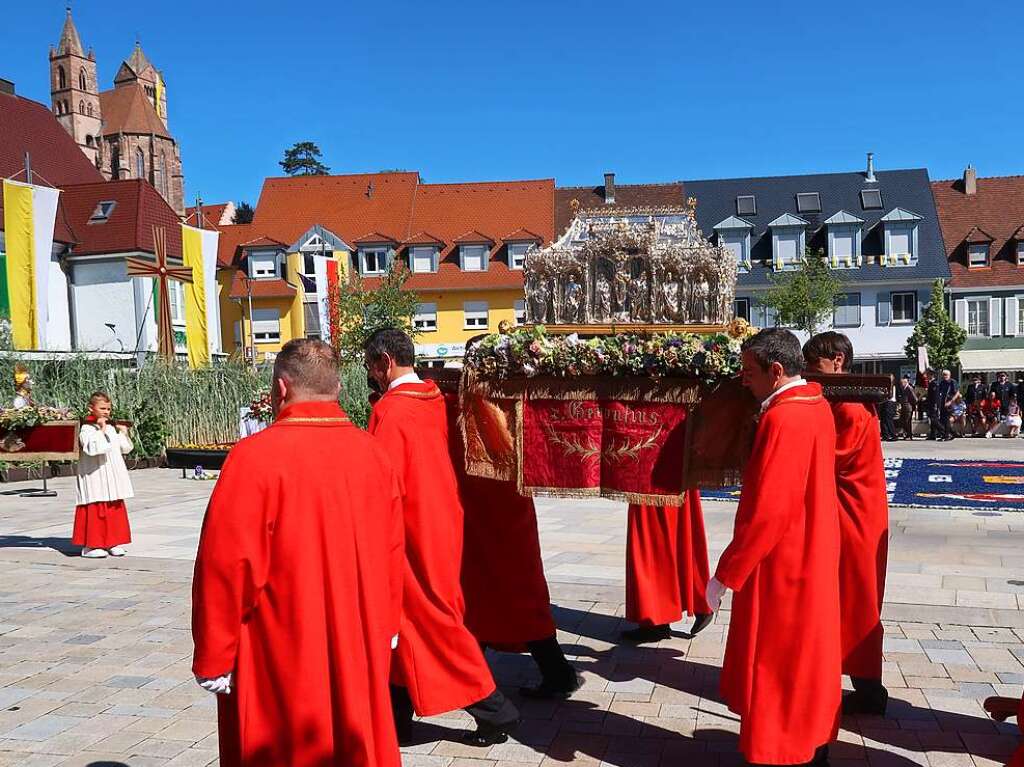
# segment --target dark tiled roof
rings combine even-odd
[[[844,210],[864,220],[862,231],[862,253],[865,257],[884,253],[884,244],[880,219],[895,208],[902,208],[921,217],[918,232],[918,264],[910,267],[883,267],[877,263],[842,272],[847,281],[922,281],[949,276],[942,235],[926,169],[876,171],[877,184],[866,184],[864,174],[859,172],[716,180],[684,181],[686,195],[697,199],[697,220],[704,233],[710,237],[715,225],[731,216],[737,216],[736,197],[743,195],[756,195],[756,214],[743,213],[742,217],[754,225],[751,235],[751,256],[754,263],[749,273],[739,275],[738,287],[766,286],[771,268],[764,265],[764,260],[772,261],[772,246],[768,223],[786,213],[809,221],[806,238],[807,247],[827,251],[827,233],[824,221],[839,211]],[[820,193],[821,213],[797,211],[796,194],[814,191]],[[882,191],[882,209],[865,210],[861,203],[860,190],[874,188]]]
[[[678,207],[685,202],[683,182],[673,182],[672,183],[615,185],[615,203],[605,204],[605,189],[603,185],[592,187],[559,187],[555,189],[555,234],[556,238],[563,234],[573,219],[573,200],[578,201],[580,209],[602,208],[611,211],[639,207]]]
[[[1024,176],[978,178],[976,194],[965,195],[962,180],[946,180],[933,182],[932,189],[939,214],[954,288],[1014,286],[1024,285],[1024,268],[1016,265],[1017,238],[1024,239]],[[981,237],[991,237],[990,253],[991,267],[968,268],[967,245],[968,241],[979,241],[978,230],[985,233]]]

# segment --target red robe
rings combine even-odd
[[[434,382],[403,384],[388,391],[374,404],[369,429],[393,461],[404,483],[403,492],[407,565],[404,590],[404,612],[393,679],[408,688],[415,711],[424,717],[465,707],[490,695],[497,688],[478,643],[464,624],[464,600],[460,584],[463,538],[463,511],[459,501],[455,472],[449,456],[448,431],[444,398]]]
[[[631,504],[628,511],[626,563],[626,620],[645,626],[669,624],[681,619],[684,612],[692,616],[711,613],[705,595],[709,572],[708,553],[699,490],[689,490],[682,507],[661,507]]]
[[[836,480],[840,514],[840,591],[843,673],[860,678],[880,680],[882,676],[882,655],[883,631],[881,616],[886,572],[888,537],[887,488],[882,455],[879,422],[871,408],[859,403],[835,403],[831,405],[836,427]]]
[[[1023,741],[1009,761],[1008,767],[1024,767],[1024,743]],[[1024,697],[1022,699],[1017,717],[1017,724],[1023,738],[1024,736]]]
[[[89,548],[108,549],[125,544],[131,543],[130,525],[124,500],[100,501],[76,506],[72,538],[72,545]]]
[[[196,562],[193,589],[194,674],[209,679],[233,671],[233,693],[218,696],[221,765],[317,767],[332,763],[369,767],[401,767],[388,690],[392,637],[399,631],[404,550],[399,479],[382,449],[369,435],[352,425],[335,402],[305,402],[286,407],[271,427],[238,443],[230,452],[207,509]]]
[[[720,686],[724,700],[741,718],[740,749],[748,762],[764,764],[798,764],[812,760],[816,749],[834,738],[838,730],[841,688],[841,666],[839,612],[839,525],[835,478],[835,428],[831,412],[818,384],[808,383],[778,394],[760,418],[752,454],[744,473],[733,538],[719,561],[716,578],[735,592]]]

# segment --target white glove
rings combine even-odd
[[[710,608],[714,612],[718,612],[722,600],[728,588],[713,576],[709,581],[706,588],[706,600]]]
[[[395,634],[391,639],[391,649],[394,650],[398,647],[399,641],[399,635]]]
[[[216,694],[230,694],[232,690],[232,672],[215,678],[204,678],[197,676],[195,677],[198,684],[206,691]]]

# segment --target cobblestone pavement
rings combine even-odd
[[[214,700],[193,683],[190,672],[189,593],[192,564],[203,508],[213,484],[183,480],[172,470],[133,472],[138,497],[129,504],[135,538],[129,558],[82,561],[68,545],[74,491],[68,479],[55,480],[56,500],[0,496],[0,764],[22,767],[216,764]],[[624,767],[657,767],[661,764],[737,765],[736,720],[718,700],[717,689],[728,611],[694,641],[686,638],[681,624],[674,638],[643,648],[616,645],[623,615],[624,509],[620,503],[543,500],[538,503],[542,543],[563,645],[587,679],[583,691],[564,704],[521,702],[525,722],[515,741],[484,750],[458,744],[458,731],[470,726],[464,713],[419,722],[416,744],[404,752],[406,767],[482,767],[570,763]],[[832,754],[834,766],[927,764],[936,767],[999,765],[1016,743],[1015,727],[990,723],[979,704],[989,694],[1021,695],[1024,684],[1024,514],[894,509],[886,607],[886,682],[892,694],[889,718],[847,719]],[[730,536],[734,503],[705,502],[712,559],[716,559]],[[500,683],[509,691],[535,678],[527,657],[497,654],[490,657]],[[929,448],[945,457],[995,457],[993,443],[958,442]],[[924,445],[887,445],[887,454],[920,456]],[[1015,445],[1000,445],[1002,459],[1019,452]]]

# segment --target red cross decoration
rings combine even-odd
[[[157,322],[158,328],[158,354],[166,360],[173,360],[175,355],[173,330],[168,289],[168,280],[172,279],[184,283],[193,283],[193,267],[178,267],[169,265],[167,259],[166,232],[163,227],[153,226],[155,262],[136,258],[126,258],[127,275],[152,277],[158,281],[159,294]]]

